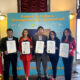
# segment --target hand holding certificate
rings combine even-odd
[[[16,44],[15,40],[11,40],[13,41],[7,41],[7,51],[9,54],[12,53],[16,53],[17,49],[16,48]]]
[[[30,42],[26,41],[27,42],[22,42],[22,54],[30,54]]]
[[[60,46],[60,54],[58,54],[62,57],[68,58],[69,54],[69,44],[65,43],[61,43]]]
[[[44,42],[42,41],[36,41],[36,46],[35,53],[43,54],[44,52]]]
[[[47,41],[47,53],[55,54],[55,41]]]

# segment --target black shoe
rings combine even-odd
[[[41,77],[40,78],[38,75],[37,80],[42,80]]]
[[[44,80],[51,80],[47,77],[45,77]]]
[[[73,72],[74,74],[78,74],[78,72],[76,71]]]

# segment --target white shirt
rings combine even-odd
[[[13,40],[13,37],[11,38],[8,37],[8,40]]]

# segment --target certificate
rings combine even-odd
[[[7,41],[7,51],[9,54],[12,53],[16,53],[17,49],[16,48],[16,44],[15,40],[11,40],[13,41]]]
[[[55,54],[55,41],[47,41],[47,53],[54,54]]]
[[[44,53],[44,41],[36,41],[36,46],[35,53],[39,54],[37,53],[42,54]]]
[[[26,41],[24,42],[22,42],[22,54],[30,54],[30,42]]]
[[[67,43],[61,43],[60,46],[60,51],[59,55],[62,57],[68,58],[69,54],[69,44]]]

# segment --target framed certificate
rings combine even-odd
[[[60,51],[59,56],[63,57],[68,58],[69,54],[69,44],[67,43],[60,43]]]
[[[47,41],[47,53],[54,54],[55,54],[55,41]]]
[[[37,53],[42,54],[44,53],[44,41],[36,41],[36,46],[35,53],[39,54]]]
[[[26,42],[22,42],[22,54],[30,54],[30,42],[28,41],[24,41]]]
[[[13,41],[7,41],[7,51],[9,54],[12,53],[16,53],[17,49],[16,48],[16,44],[15,40],[11,40]]]

